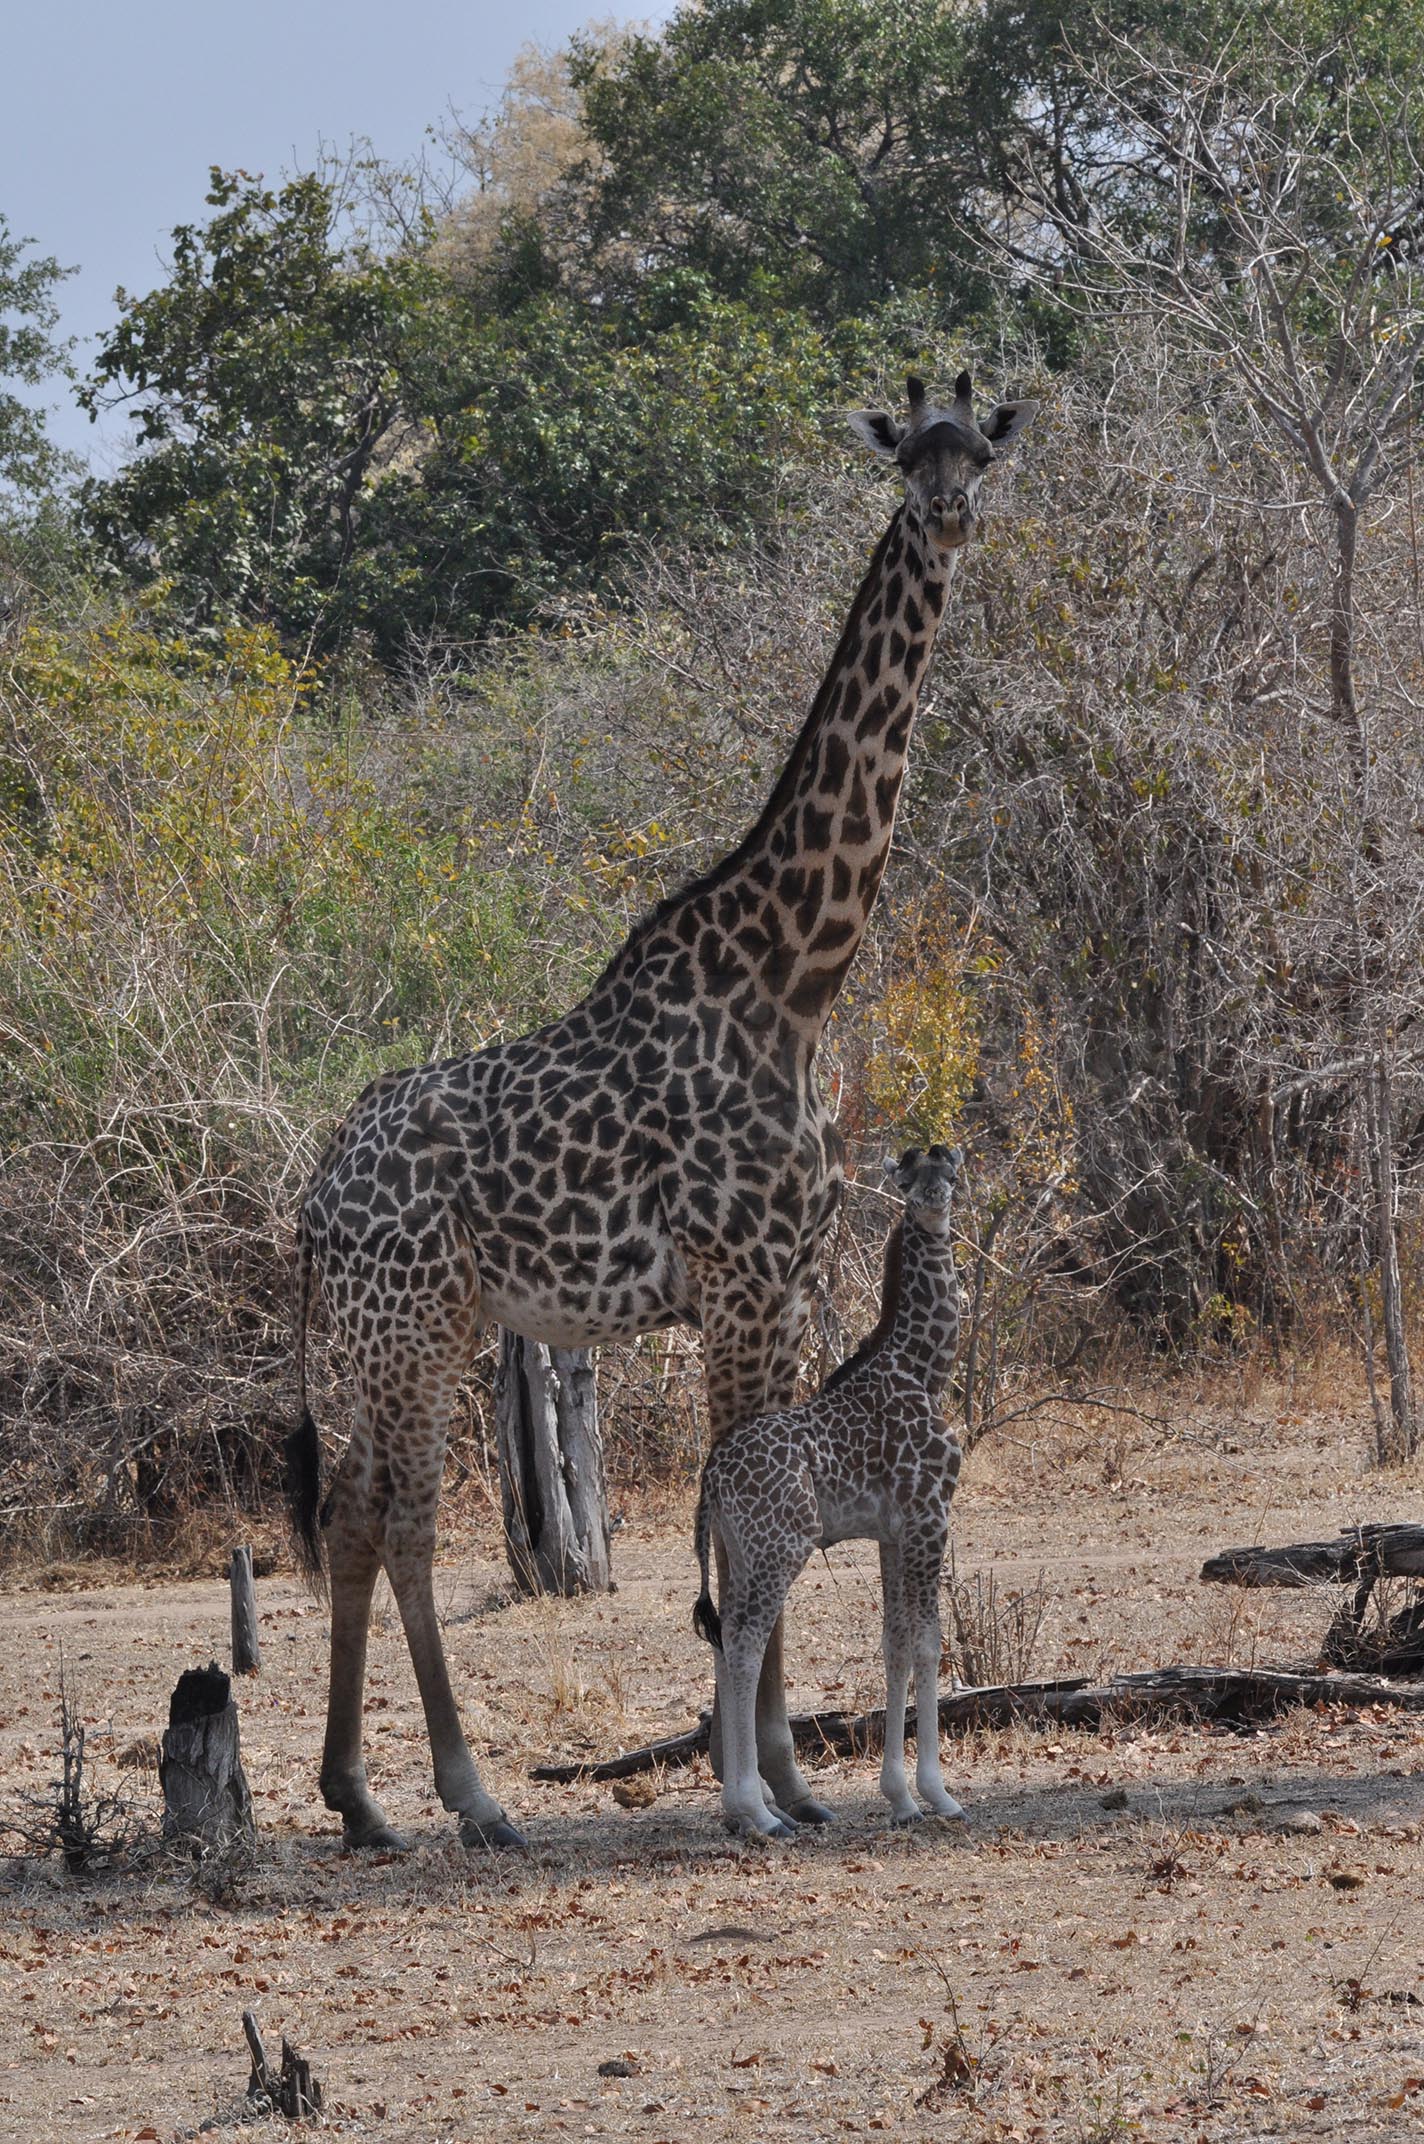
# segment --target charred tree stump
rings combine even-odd
[[[171,1698],[169,1726],[163,1738],[159,1769],[165,1804],[164,1833],[168,1838],[187,1839],[206,1847],[255,1849],[256,1829],[250,1790],[241,1765],[237,1707],[231,1696],[230,1678],[214,1663],[205,1669],[190,1669],[181,1676]]]
[[[252,2067],[246,2097],[258,2107],[264,2100],[267,2107],[292,2119],[299,2119],[321,2113],[323,2104],[322,2086],[312,2075],[310,2064],[283,2038],[280,2071],[274,2071],[267,2054],[255,2013],[247,2009],[242,2016],[243,2029],[251,2055]]]
[[[496,1418],[507,1558],[517,1582],[525,1593],[608,1592],[611,1584],[610,1535],[602,1445],[598,1424],[595,1375],[589,1351],[553,1349],[502,1329],[496,1388]]]
[[[244,1544],[233,1548],[230,1565],[231,1635],[232,1671],[234,1675],[255,1674],[260,1670],[260,1653],[252,1553],[251,1546]]]

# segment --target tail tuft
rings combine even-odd
[[[718,1650],[722,1650],[722,1631],[721,1618],[709,1592],[704,1590],[696,1602],[693,1612],[693,1627],[698,1635]]]
[[[325,1592],[326,1580],[320,1522],[322,1468],[319,1435],[310,1408],[304,1407],[299,1427],[286,1439],[287,1499],[297,1557],[304,1574],[317,1592]]]

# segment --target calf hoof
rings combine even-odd
[[[411,1851],[411,1841],[385,1822],[363,1828],[343,1826],[343,1850],[348,1853],[383,1852],[401,1854]]]
[[[459,1820],[459,1834],[462,1845],[468,1849],[493,1850],[511,1850],[523,1853],[528,1853],[528,1842],[522,1833],[502,1815],[483,1825],[467,1815]]]
[[[808,1797],[792,1806],[788,1813],[797,1825],[822,1826],[835,1822],[833,1810],[813,1797]]]
[[[778,1814],[768,1825],[763,1826],[737,1818],[724,1819],[726,1829],[730,1835],[752,1844],[768,1841],[788,1842],[796,1838],[799,1827],[789,1819]]]
[[[911,1812],[892,1814],[891,1827],[897,1830],[912,1830],[926,1821],[924,1813],[917,1808]]]

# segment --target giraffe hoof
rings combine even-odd
[[[505,1849],[528,1852],[528,1842],[516,1827],[502,1816],[483,1826],[470,1817],[461,1818],[459,1829],[460,1842],[468,1849],[494,1850]]]
[[[797,1825],[822,1826],[835,1822],[834,1813],[830,1808],[813,1797],[808,1797],[790,1807],[788,1813]]]
[[[912,1830],[926,1821],[923,1811],[916,1809],[911,1812],[901,1814],[897,1814],[892,1817],[892,1828],[898,1830]]]
[[[384,1822],[359,1831],[349,1827],[343,1828],[343,1852],[352,1853],[381,1852],[401,1854],[411,1851],[411,1843],[404,1835]]]

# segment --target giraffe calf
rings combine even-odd
[[[931,1815],[962,1819],[963,1810],[944,1788],[939,1755],[940,1577],[961,1453],[941,1414],[959,1340],[960,1300],[951,1239],[952,1196],[963,1159],[958,1149],[910,1150],[886,1172],[905,1201],[904,1215],[887,1243],[881,1317],[876,1329],[805,1404],[745,1420],[715,1443],[704,1466],[694,1537],[703,1582],[693,1625],[714,1646],[723,1738],[723,1809],[731,1829],[787,1837],[796,1828],[766,1796],[757,1763],[755,1695],[764,1652],[794,1580],[815,1550],[845,1539],[866,1538],[879,1542],[884,1602],[883,1647],[887,1686],[885,1748],[879,1784],[899,1824],[922,1819],[904,1770],[904,1722],[912,1666],[917,1704],[916,1786]],[[715,1545],[722,1577],[720,1613],[709,1589],[709,1557]]]

